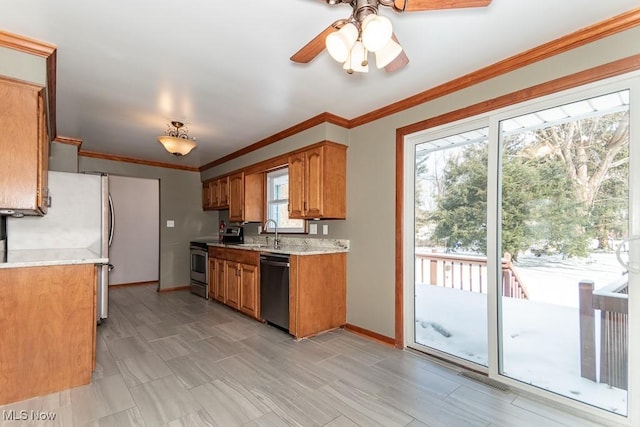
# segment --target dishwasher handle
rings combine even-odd
[[[278,266],[279,267],[290,267],[290,263],[286,262],[273,261],[269,260],[265,260],[261,259],[260,263],[262,264],[260,265]]]
[[[289,256],[285,255],[260,255],[260,261],[261,265],[265,265],[283,267],[290,267]]]

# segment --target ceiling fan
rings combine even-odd
[[[353,12],[349,18],[335,21],[292,56],[291,61],[299,63],[308,63],[320,54],[326,48],[331,56],[337,61],[343,63],[343,67],[349,74],[368,71],[368,52],[374,52],[377,68],[383,68],[388,72],[393,72],[405,66],[409,61],[392,30],[391,23],[386,17],[378,14],[379,6],[391,7],[395,12],[413,12],[442,9],[478,7],[485,7],[490,4],[492,0],[321,0],[330,5],[345,3],[351,5]]]

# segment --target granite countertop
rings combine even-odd
[[[89,249],[43,249],[29,250],[26,249],[22,250],[10,250],[6,252],[0,252],[0,268],[13,268],[39,266],[67,265],[78,264],[107,263],[109,258],[102,257],[95,252]]]
[[[240,244],[225,244],[208,242],[208,246],[213,247],[218,247],[263,252],[296,255],[316,255],[336,253],[349,253],[349,248],[330,248],[303,246],[283,245],[277,249],[273,248],[273,246],[267,246],[264,244],[254,244],[250,243]]]
[[[206,242],[208,246],[213,247],[229,248],[269,253],[274,253],[294,255],[317,255],[337,253],[349,253],[349,241],[336,239],[310,239],[295,237],[281,237],[281,246],[277,249],[273,248],[273,236],[269,236],[269,244],[264,236],[245,236],[245,242],[242,244],[226,244],[220,243],[216,237],[207,236],[202,238],[197,238],[192,241]]]

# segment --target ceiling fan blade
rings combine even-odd
[[[399,11],[411,12],[431,10],[460,8],[479,7],[487,7],[491,2],[491,0],[394,0],[394,8]]]
[[[314,59],[318,55],[325,49],[325,40],[328,35],[338,30],[332,24],[324,30],[303,47],[290,58],[292,62],[303,63],[307,63]]]
[[[385,71],[389,73],[396,71],[405,66],[410,62],[404,50],[404,48],[397,57],[384,67]],[[399,44],[397,37],[396,37],[395,33],[392,34],[392,38],[395,42]]]

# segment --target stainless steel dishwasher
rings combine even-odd
[[[269,323],[287,331],[289,330],[289,275],[290,259],[289,255],[283,254],[260,254],[260,309],[261,317]]]

